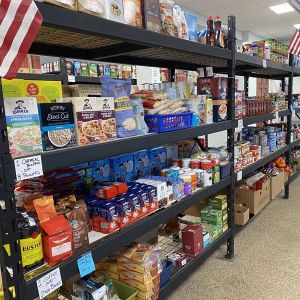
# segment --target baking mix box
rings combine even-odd
[[[72,103],[45,103],[39,105],[39,111],[40,115],[42,136],[43,148],[44,151],[47,151],[75,146],[77,144],[76,137],[76,131],[75,127],[73,111],[73,107]]]
[[[38,111],[37,100],[34,98],[19,97],[21,98],[4,98],[4,104],[6,115],[6,120],[8,133],[9,145],[10,151],[13,157],[35,153],[42,151],[42,142],[40,126],[40,120]]]
[[[129,182],[133,181],[134,177],[134,161],[133,154],[125,154],[127,155],[123,155],[111,158],[110,159],[111,180],[114,181],[125,182]]]
[[[154,175],[159,175],[161,170],[167,167],[167,157],[166,148],[164,147],[156,147],[158,148],[153,148],[149,150],[149,156],[151,168],[151,174]]]
[[[151,170],[149,158],[149,154],[148,150],[142,150],[133,153],[134,161],[134,175],[135,179],[141,178],[142,177],[151,173]]]
[[[105,159],[101,160],[93,162],[90,163],[90,166],[92,169],[93,185],[96,186],[100,183],[105,181],[109,181],[110,179],[110,164],[109,159]]]

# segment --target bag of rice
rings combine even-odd
[[[124,137],[128,137],[138,135],[143,133],[138,129],[130,99],[131,83],[131,79],[126,80],[112,79],[106,76],[102,76],[100,79],[102,86],[102,97],[114,97],[115,113],[116,122],[117,130],[117,136],[120,138]]]

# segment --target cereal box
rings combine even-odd
[[[46,151],[58,149],[75,146],[76,144],[76,131],[74,122],[73,107],[72,103],[44,103],[39,106],[41,125],[42,132],[43,150]]]
[[[158,147],[149,150],[149,156],[151,167],[151,171],[152,175],[159,175],[160,171],[161,170],[167,167],[167,159],[166,148],[164,147]]]
[[[100,104],[99,119],[101,129],[103,133],[102,141],[103,140],[113,139],[117,137],[116,126],[115,112],[114,105],[114,98],[112,97],[99,97],[98,100]]]
[[[126,154],[128,155],[123,155],[111,158],[110,160],[111,180],[114,181],[125,182],[129,182],[133,181],[134,177],[134,168],[133,155],[131,154]]]
[[[30,154],[42,151],[42,143],[40,125],[37,102],[35,98],[29,98],[21,97],[19,98],[4,98],[4,103],[6,115],[6,119],[8,134],[10,151],[13,157]]]
[[[99,121],[99,115],[100,107],[99,103],[98,98],[94,97],[75,97],[71,99],[74,106],[74,111],[77,134],[78,145],[84,145],[89,144],[93,142],[100,142],[102,134]],[[68,101],[68,98],[63,100]]]
[[[98,184],[105,181],[109,181],[110,177],[110,172],[109,159],[104,159],[102,160],[101,160],[93,162],[90,163],[90,166],[92,169],[93,185],[95,186],[100,185]]]
[[[45,81],[33,80],[35,81],[28,80],[24,80],[24,84],[25,92],[26,96],[30,97],[34,97],[36,98],[38,103],[47,103],[54,102],[54,100],[58,98],[62,98],[62,85],[60,81]]]
[[[133,153],[134,161],[134,175],[135,179],[145,176],[145,175],[149,175],[151,171],[150,165],[149,156],[148,150],[142,150]]]

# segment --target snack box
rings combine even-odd
[[[208,205],[214,207],[212,208],[218,209],[223,211],[227,209],[227,199],[226,195],[218,195],[213,198],[209,199],[208,204]]]
[[[95,63],[89,63],[89,76],[94,78],[98,77],[97,66],[97,64]]]
[[[97,186],[94,188],[95,192],[95,196],[98,198],[100,198],[108,200],[113,198],[117,196],[118,195],[118,191],[116,187],[112,186]]]
[[[4,98],[4,104],[6,115],[6,120],[8,133],[10,152],[13,157],[35,153],[42,152],[42,142],[40,126],[40,120],[39,116],[37,103],[36,99],[32,97],[30,98],[21,97],[19,98]]]
[[[40,115],[42,136],[43,146],[43,150],[47,151],[65,148],[72,147],[77,144],[76,137],[76,131],[75,127],[73,111],[73,107],[72,103],[45,103],[39,105],[39,111]]]
[[[128,155],[123,155],[111,158],[110,161],[110,168],[111,180],[115,181],[124,182],[129,182],[133,180],[134,176],[134,166],[133,155],[131,154],[126,154]]]
[[[120,195],[121,195],[127,192],[128,191],[128,187],[127,183],[123,182],[103,182],[102,185],[105,186],[114,186],[117,190],[117,194]]]
[[[114,139],[117,137],[116,126],[115,112],[114,105],[114,98],[112,97],[99,97],[98,99],[100,107],[99,116],[99,121],[102,133],[101,140],[104,141],[112,139]]]
[[[223,222],[223,218],[222,211],[220,210],[214,209],[209,207],[205,207],[205,208],[201,210],[201,220],[204,221],[214,223],[214,224],[221,223]]]
[[[227,106],[228,100],[224,99],[225,100],[213,100],[213,122],[219,122],[227,120]]]
[[[126,226],[132,222],[134,218],[134,215],[132,211],[132,207],[130,201],[127,197],[121,197],[116,200],[116,208],[118,216],[118,222],[119,228],[122,228]]]
[[[62,85],[60,81],[50,81],[28,80],[24,80],[24,86],[25,92],[28,97],[34,97],[36,98],[38,103],[50,103],[57,99],[62,98]]]
[[[228,79],[225,77],[206,78],[202,78],[200,76],[197,80],[197,90],[198,94],[206,94],[210,95],[214,99],[227,99],[228,93]]]
[[[73,70],[73,61],[70,60],[66,60],[65,65],[67,75],[74,75]]]
[[[92,173],[93,181],[94,186],[96,186],[103,182],[109,181],[110,177],[110,170],[109,163],[109,159],[105,159],[97,161],[93,162],[90,162],[89,165],[92,169]]]
[[[81,70],[81,76],[85,77],[89,77],[90,76],[89,65],[89,64],[85,62],[81,62],[80,64]]]
[[[73,72],[74,76],[81,76],[81,63],[78,61],[74,61],[73,64]]]
[[[149,158],[149,154],[148,150],[142,150],[133,153],[134,161],[134,175],[135,179],[137,179],[146,175],[149,175],[151,171]]]
[[[151,168],[151,174],[154,175],[159,175],[161,170],[167,167],[167,157],[166,148],[164,147],[156,147],[158,148],[153,148],[149,150],[149,156]]]

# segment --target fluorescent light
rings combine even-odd
[[[295,24],[294,26],[295,28],[300,29],[300,24]]]
[[[290,5],[288,3],[284,3],[286,4],[283,4],[272,6],[269,8],[272,10],[277,14],[281,14],[290,12],[294,11],[294,8]]]

